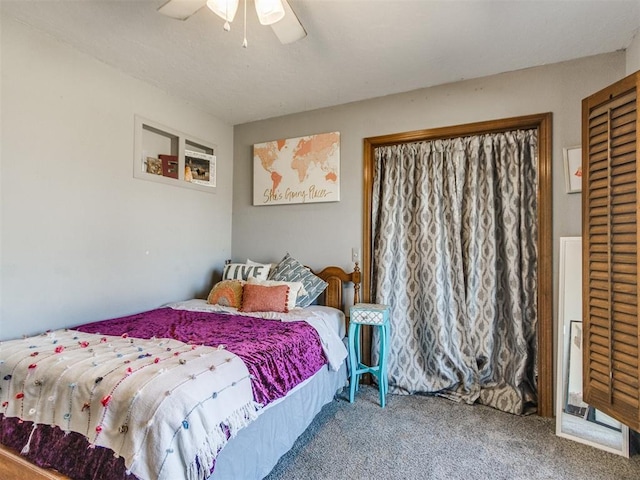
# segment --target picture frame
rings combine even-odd
[[[325,133],[313,134],[301,137],[274,140],[253,145],[253,206],[260,206],[328,202],[340,202],[340,131]]]
[[[216,187],[216,182],[217,178],[216,171],[216,156],[211,154],[195,151],[185,150],[185,171],[184,180],[196,184],[211,187]]]
[[[579,146],[563,148],[566,193],[580,193],[582,190],[582,148]]]
[[[567,374],[567,385],[565,395],[565,412],[579,417],[585,417],[589,405],[583,401],[582,376],[582,321],[576,320],[570,320],[569,337],[569,362]]]
[[[616,431],[621,432],[622,427],[621,423],[609,416],[591,406],[589,406],[586,414],[585,415],[586,420]]]

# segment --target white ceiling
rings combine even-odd
[[[229,33],[223,31],[223,21],[205,7],[186,21],[173,20],[155,12],[164,0],[0,0],[3,14],[19,19],[134,77],[141,79],[187,100],[231,125],[365,99],[461,80],[623,49],[629,45],[640,24],[640,0],[634,0],[474,0],[290,0],[291,5],[309,34],[305,39],[289,45],[281,45],[270,28],[258,24],[252,0],[248,4],[248,49],[242,49],[242,5]]]

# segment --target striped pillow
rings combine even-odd
[[[306,267],[287,253],[283,259],[272,269],[268,280],[274,280],[290,282],[301,282],[306,290],[306,294],[299,294],[296,300],[296,306],[301,307],[306,307],[312,304],[315,299],[327,288],[328,283],[315,275]]]

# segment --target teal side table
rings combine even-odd
[[[350,323],[348,335],[350,378],[350,386],[349,401],[353,404],[355,393],[359,387],[360,376],[364,373],[369,373],[375,376],[378,381],[381,408],[385,408],[385,401],[388,390],[387,363],[387,352],[390,345],[390,310],[387,305],[379,304],[357,303],[350,308]],[[360,329],[362,325],[369,325],[379,329],[379,345],[380,357],[378,366],[368,366],[361,363]]]

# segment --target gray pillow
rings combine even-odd
[[[296,307],[306,307],[312,304],[315,299],[327,288],[328,283],[312,273],[309,269],[287,253],[283,259],[272,269],[269,275],[269,280],[274,280],[292,282],[301,282],[307,293],[298,296],[296,302]]]

